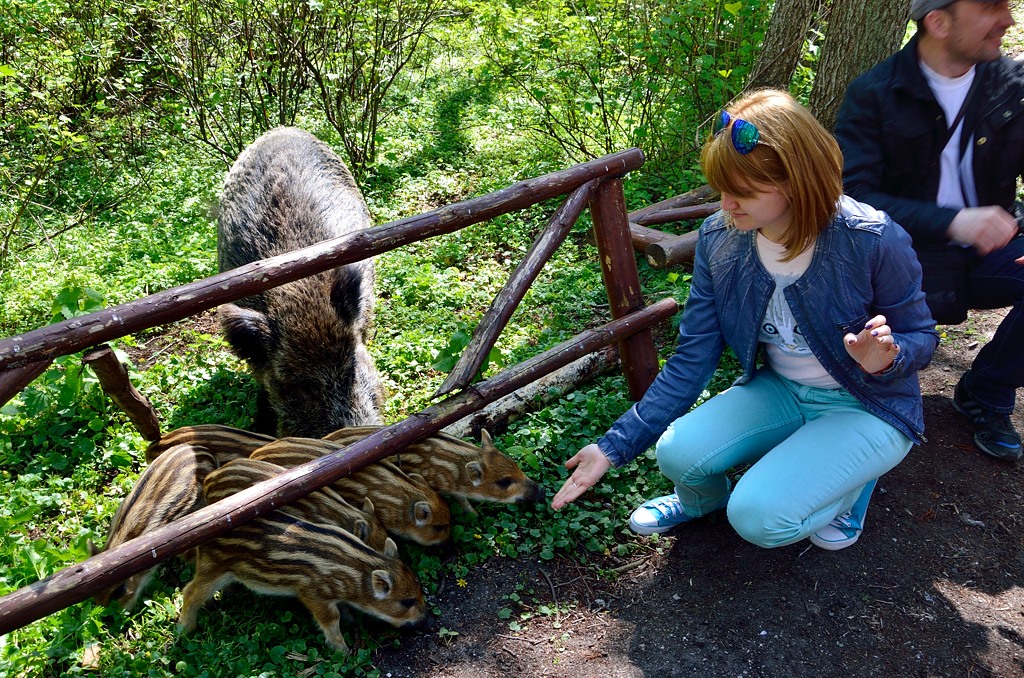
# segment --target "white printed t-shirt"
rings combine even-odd
[[[798,279],[807,270],[813,255],[813,245],[789,262],[780,261],[786,252],[784,247],[757,233],[756,240],[757,251],[762,263],[775,280],[776,286],[761,324],[758,340],[765,345],[768,365],[783,377],[807,386],[829,389],[840,388],[840,384],[832,378],[811,351],[801,333],[784,294],[784,289]]]

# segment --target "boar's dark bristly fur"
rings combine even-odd
[[[365,346],[371,327],[374,303],[374,270],[371,258],[295,281],[220,307],[221,330],[237,355],[247,361],[261,388],[257,429],[282,436],[318,437],[345,426],[380,424],[381,385],[373,361]],[[224,271],[368,228],[371,224],[366,205],[347,167],[328,146],[303,130],[280,127],[263,135],[241,153],[227,176],[219,210],[218,233],[218,269]]]

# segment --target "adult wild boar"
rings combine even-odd
[[[274,288],[220,307],[221,328],[234,353],[248,362],[261,390],[256,429],[281,436],[318,437],[348,425],[380,424],[381,387],[379,377],[365,345],[372,321],[374,268],[369,258]],[[369,212],[348,168],[328,146],[303,130],[279,127],[266,133],[242,152],[226,176],[218,221],[218,269],[224,271],[370,227]]]

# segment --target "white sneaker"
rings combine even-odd
[[[681,503],[676,492],[647,501],[635,510],[630,517],[629,524],[631,530],[642,535],[661,534],[677,526],[696,519],[697,517],[689,515],[683,512]],[[728,500],[728,495],[720,506],[715,511],[725,507]]]
[[[878,483],[876,479],[866,484],[853,507],[848,511],[836,517],[825,527],[812,534],[809,538],[812,544],[826,550],[835,551],[847,548],[857,542],[863,530],[867,510],[874,487]]]

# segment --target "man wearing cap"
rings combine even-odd
[[[956,386],[952,405],[973,423],[975,445],[987,455],[1012,462],[1021,458],[1021,438],[1008,417],[1013,412],[1017,389],[1024,385],[1024,237],[1018,237],[1017,221],[1011,214],[1018,179],[1024,172],[1024,66],[1000,54],[1002,37],[1014,23],[1007,0],[912,0],[911,19],[917,22],[917,32],[902,50],[851,82],[838,115],[835,133],[844,154],[844,188],[848,195],[885,211],[911,234],[929,279],[928,247],[954,258],[965,273],[961,278],[969,307],[981,309],[1010,308],[991,341],[984,346]]]

